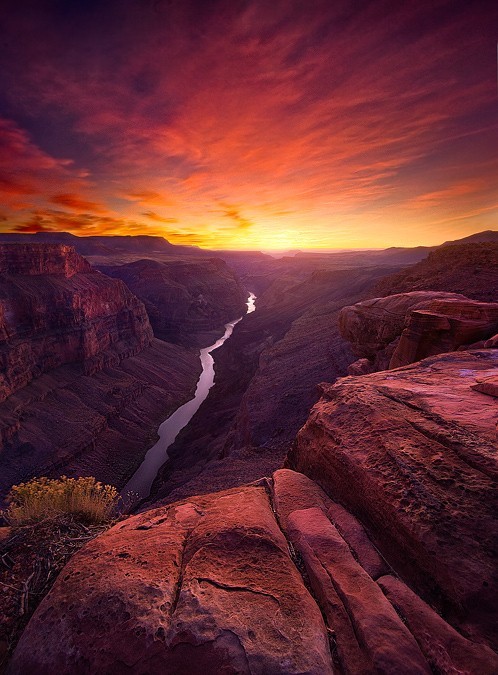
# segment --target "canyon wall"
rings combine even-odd
[[[71,248],[63,245],[34,245],[4,245],[0,247],[0,268],[2,275],[0,282],[0,402],[41,374],[67,363],[80,362],[86,374],[97,372],[106,366],[118,364],[123,358],[137,354],[152,343],[153,334],[143,305],[121,282],[112,280],[97,272]]]
[[[220,335],[220,328],[228,321],[241,317],[247,310],[246,304],[248,293],[231,270],[223,260],[215,258],[204,259],[180,259],[160,260],[142,259],[128,264],[99,267],[106,275],[123,280],[131,291],[142,300],[146,308],[155,336],[166,341],[189,346],[207,347]]]
[[[0,245],[0,373],[0,492],[3,496],[12,484],[41,473],[50,474],[94,475],[118,486],[124,484],[154,438],[157,427],[167,414],[191,397],[200,371],[198,352],[155,340],[143,303],[133,295],[122,281],[110,278],[95,270],[70,247],[63,245]]]

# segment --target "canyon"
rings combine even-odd
[[[122,487],[153,440],[159,421],[192,397],[200,371],[199,352],[253,291],[258,295],[256,311],[244,317],[214,355],[215,383],[204,403],[170,448],[147,501],[74,555],[36,610],[11,658],[7,672],[220,673],[494,673],[498,671],[497,590],[498,292],[498,246],[486,232],[484,239],[427,250],[294,255],[275,259],[256,253],[228,253],[221,259],[171,250],[148,253],[99,249],[93,267],[66,244],[2,244],[0,251],[3,356],[7,375],[4,401],[0,405],[6,440],[0,451],[5,489],[35,461],[32,473],[92,475]]]
[[[3,497],[11,485],[36,475],[94,475],[100,480],[122,486],[137,467],[149,446],[153,444],[159,424],[166,416],[192,397],[201,370],[198,349],[176,342],[165,342],[155,337],[144,305],[123,282],[98,272],[71,247],[64,244],[2,244],[0,248],[0,356],[1,360],[0,403],[0,493]],[[234,277],[227,273],[221,261],[217,264],[200,260],[191,272],[193,279],[202,269],[215,288],[223,285],[228,277],[232,285],[228,290],[239,289]],[[211,340],[213,332],[212,318],[207,333],[205,315],[196,313],[188,325],[192,343]],[[217,319],[227,321],[243,310],[245,300],[240,292],[217,308]],[[176,288],[186,296],[188,290],[177,281]],[[181,310],[186,313],[192,305],[185,303]],[[174,304],[169,314],[174,318]]]

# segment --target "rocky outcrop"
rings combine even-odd
[[[383,674],[476,673],[492,675],[498,666],[498,658],[491,650],[462,636],[396,576],[379,554],[361,523],[325,494],[318,485],[305,476],[285,469],[256,484],[211,495],[198,496],[130,518],[97,538],[73,557],[33,616],[16,649],[8,671],[11,675],[26,672],[73,674],[93,672],[174,673],[180,675],[250,674]]]
[[[497,646],[496,616],[498,576],[496,564],[498,535],[496,481],[498,476],[497,435],[498,408],[494,397],[481,392],[476,385],[496,375],[498,353],[494,350],[469,352],[457,352],[429,358],[407,367],[360,377],[345,377],[335,385],[323,385],[323,396],[300,433],[288,459],[289,466],[310,476],[327,492],[367,524],[379,549],[390,564],[424,596],[436,604],[445,617],[468,636]]]
[[[375,291],[377,296],[382,296],[413,291],[441,291],[462,293],[469,298],[485,302],[495,302],[498,298],[498,242],[496,242],[497,232],[481,233],[476,237],[491,235],[495,242],[490,238],[489,243],[469,243],[454,245],[445,245],[430,253],[427,258],[395,274],[388,276],[377,284]]]
[[[455,350],[463,346],[491,337],[498,328],[498,303],[486,303],[470,300],[461,295],[437,292],[410,292],[365,301],[344,308],[340,313],[339,324],[342,335],[352,343],[353,350],[362,359],[351,367],[350,374],[358,374],[403,366],[433,355]]]
[[[195,674],[200,673],[306,673],[322,675],[332,672],[327,634],[320,611],[313,601],[290,557],[286,540],[278,527],[264,487],[250,487],[224,493],[194,498],[166,509],[149,512],[117,525],[74,557],[31,621],[16,651],[9,672],[68,673],[114,672]]]
[[[158,261],[145,259],[122,265],[99,267],[106,275],[123,280],[131,291],[144,302],[155,336],[166,341],[184,345],[205,347],[214,342],[213,331],[219,332],[221,327],[227,322],[243,315],[246,310],[247,293],[234,274],[222,259],[175,259]]]
[[[152,342],[153,335],[143,304],[119,281],[112,280],[91,269],[90,265],[69,247],[60,245],[34,245],[0,246],[0,268],[2,275],[0,282],[0,402],[41,374],[67,363],[80,362],[87,374],[98,372],[104,367],[118,364],[122,359],[139,353]]]
[[[124,484],[154,438],[159,423],[173,410],[191,397],[201,369],[197,352],[154,340],[144,306],[120,280],[112,279],[96,271],[69,246],[32,244],[28,245],[4,245],[0,247],[0,460],[0,495],[4,495],[12,484],[41,474],[93,475],[119,486]]]
[[[35,244],[22,244],[14,245],[2,244],[0,248],[0,273],[8,277],[50,275],[56,275],[69,278],[78,273],[88,273],[92,271],[90,264],[86,260],[76,253],[73,247],[60,244],[39,245]]]

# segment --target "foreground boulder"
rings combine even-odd
[[[344,673],[348,675],[456,673],[491,675],[498,671],[498,657],[487,647],[462,636],[398,578],[377,549],[363,524],[305,475],[284,469],[253,485],[210,495],[197,496],[127,519],[93,541],[73,557],[35,613],[18,644],[8,670],[11,675],[28,673],[51,674],[126,673],[191,675],[246,674],[256,675]]]
[[[123,673],[170,673],[190,675],[196,673],[306,673],[324,675],[332,671],[327,635],[321,614],[290,558],[286,540],[278,527],[264,487],[250,487],[201,497],[132,518],[97,539],[73,558],[31,621],[19,644],[10,669],[10,673]]]
[[[448,618],[469,636],[497,645],[496,608],[498,604],[498,553],[497,432],[498,410],[495,397],[474,386],[497,374],[498,351],[490,350],[446,354],[395,370],[358,377],[343,378],[335,386],[323,385],[323,398],[314,408],[288,459],[291,467],[308,475],[368,525],[377,545],[390,564],[405,575],[417,589],[435,602]]]
[[[498,303],[488,303],[471,300],[460,294],[429,291],[417,291],[368,300],[343,308],[340,314],[340,327],[342,335],[352,343],[353,350],[361,359],[352,366],[351,374],[359,374],[407,365],[432,355],[453,351],[464,345],[468,345],[491,338],[498,329]]]

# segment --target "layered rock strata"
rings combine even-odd
[[[100,267],[109,276],[123,280],[131,291],[142,300],[146,308],[155,336],[166,341],[184,345],[205,347],[214,342],[213,331],[218,335],[221,327],[228,321],[241,317],[247,309],[246,304],[248,294],[234,274],[222,259],[175,259],[159,261],[146,259],[122,265]]]
[[[155,340],[144,306],[120,280],[110,278],[96,271],[70,247],[62,245],[32,244],[0,246],[0,462],[0,495],[4,496],[11,485],[41,474],[95,475],[99,479],[121,486],[140,462],[147,448],[155,440],[157,427],[168,414],[191,397],[201,368],[197,351]]]
[[[351,367],[351,375],[398,367],[409,364],[435,354],[453,351],[463,346],[482,341],[492,337],[498,328],[498,303],[487,303],[470,300],[462,295],[437,292],[419,291],[366,300],[342,309],[339,319],[341,334],[351,342],[353,350],[362,359]]]
[[[0,283],[0,402],[41,374],[67,363],[80,362],[86,374],[96,373],[105,366],[116,365],[124,358],[135,355],[151,344],[153,335],[143,304],[119,281],[112,280],[97,272],[70,247],[61,245],[4,245],[0,247],[0,268],[2,272]]]

